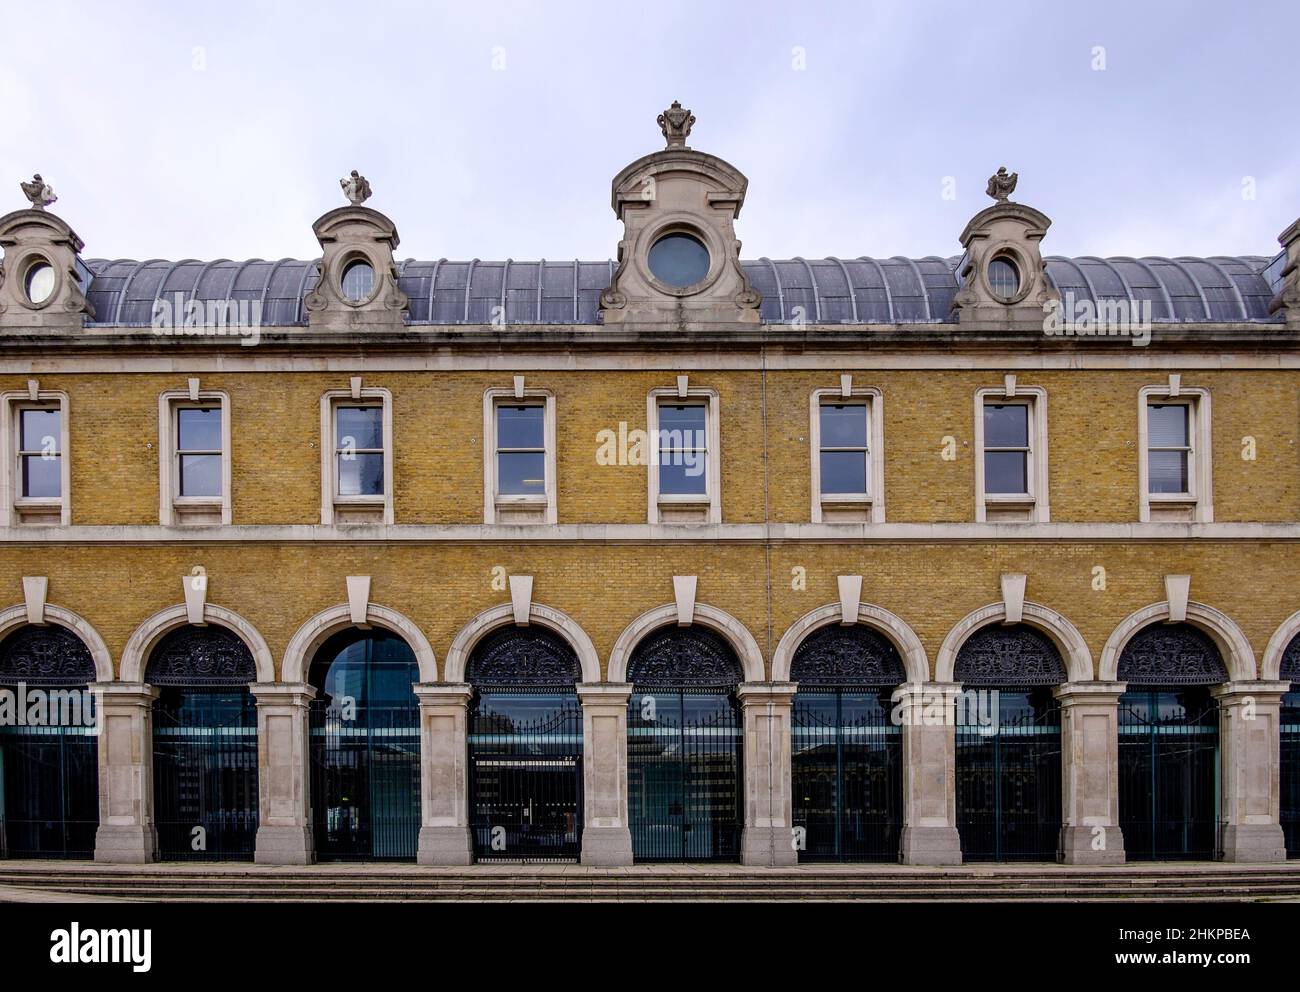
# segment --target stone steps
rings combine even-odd
[[[956,901],[1231,901],[1277,899],[1300,901],[1300,864],[1228,867],[1213,864],[1079,868],[1052,865],[907,869],[886,865],[752,869],[739,866],[693,866],[598,869],[575,866],[440,868],[410,866],[319,866],[291,868],[231,864],[222,866],[183,864],[132,866],[79,863],[0,863],[0,888],[136,901],[201,902],[547,901],[556,902],[621,901],[860,901],[935,902]]]

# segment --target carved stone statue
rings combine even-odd
[[[353,206],[359,206],[371,196],[372,192],[369,184],[365,177],[360,175],[357,170],[352,170],[349,177],[340,180],[340,185],[346,197]]]
[[[1000,203],[1007,202],[1010,195],[1015,190],[1018,179],[1018,173],[1007,173],[1006,166],[1001,166],[994,175],[989,178],[986,190],[986,194]]]
[[[658,116],[657,120],[669,148],[676,147],[685,147],[685,139],[690,134],[692,126],[696,120],[690,110],[684,109],[678,101],[674,101],[670,107]]]
[[[57,201],[57,197],[52,187],[41,178],[40,174],[34,174],[32,182],[20,182],[21,189],[32,205],[32,209],[41,210]]]

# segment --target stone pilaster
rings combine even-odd
[[[798,862],[792,834],[791,729],[792,704],[797,685],[793,683],[743,683],[736,689],[742,708],[744,751],[744,824],[741,843],[742,862],[748,865],[792,865]]]
[[[146,863],[156,860],[157,838],[155,823],[152,771],[152,704],[159,694],[158,689],[143,683],[113,683],[92,683],[91,690],[96,698],[99,735],[98,749],[100,822],[96,836],[95,861],[112,863]]]
[[[314,839],[309,768],[310,756],[310,704],[316,693],[315,687],[302,683],[257,683],[249,687],[256,699],[258,722],[259,827],[256,838],[255,861],[261,864],[297,865],[311,864],[314,859]]]
[[[1119,682],[1066,682],[1053,690],[1061,705],[1062,781],[1063,814],[1058,856],[1066,864],[1121,864],[1125,859],[1123,838],[1119,823],[1118,798],[1118,704],[1126,685]]]
[[[1224,860],[1238,862],[1269,862],[1286,860],[1284,837],[1279,821],[1280,775],[1280,699],[1290,688],[1289,682],[1259,681],[1241,681],[1222,684],[1211,689],[1220,709],[1221,796],[1219,845]]]
[[[955,701],[962,688],[955,683],[904,683],[894,694],[895,711],[902,724],[903,795],[904,819],[900,848],[900,859],[903,863],[919,865],[948,865],[961,863],[961,847],[955,819]]]
[[[584,800],[581,863],[593,865],[631,865],[633,860],[628,808],[627,737],[627,708],[632,689],[631,684],[587,683],[576,686],[583,712],[583,778]]]
[[[469,824],[468,745],[468,705],[474,692],[469,684],[420,683],[412,687],[419,700],[421,727],[421,824],[416,862],[428,865],[468,865],[474,861]]]

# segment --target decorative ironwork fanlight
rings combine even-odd
[[[967,638],[958,653],[954,671],[956,681],[969,685],[1041,686],[1059,684],[1067,680],[1066,670],[1058,650],[1050,638],[1035,628],[1025,625],[1002,626],[990,625],[981,628]]]
[[[549,630],[534,625],[522,628],[508,627],[489,634],[475,648],[468,663],[467,678],[470,683],[522,686],[543,685],[570,686],[580,680],[581,670],[575,651],[563,638]]]
[[[1300,682],[1300,634],[1297,634],[1291,641],[1283,653],[1280,670],[1280,679],[1295,682]]]
[[[1140,630],[1132,636],[1122,652],[1118,665],[1118,680],[1141,685],[1188,685],[1220,683],[1227,680],[1227,672],[1217,645],[1205,632],[1189,624],[1153,624]]]
[[[897,685],[905,681],[904,667],[898,651],[890,641],[874,629],[861,624],[851,626],[833,625],[821,627],[805,637],[796,650],[791,665],[790,679],[802,685]]]
[[[683,686],[731,686],[742,680],[743,672],[735,653],[722,637],[710,630],[699,626],[685,627],[664,627],[646,636],[634,649],[628,665],[628,680],[638,686],[678,687]]]
[[[204,626],[188,625],[175,629],[164,636],[151,653],[145,679],[149,684],[160,686],[240,685],[256,681],[256,665],[250,650],[240,637],[228,629],[211,624]]]
[[[0,684],[33,683],[48,685],[78,685],[96,682],[96,670],[92,655],[82,640],[68,628],[52,625],[26,625],[13,632],[0,643]]]

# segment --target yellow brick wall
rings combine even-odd
[[[152,613],[181,601],[180,576],[203,564],[211,577],[211,601],[237,611],[264,633],[279,664],[292,632],[318,610],[344,602],[346,574],[372,575],[372,598],[409,616],[429,637],[441,663],[454,634],[478,612],[509,598],[490,587],[492,566],[535,576],[535,600],[571,614],[591,636],[604,662],[619,632],[642,611],[671,601],[673,574],[698,574],[700,600],[729,611],[751,630],[768,657],[782,633],[802,614],[837,599],[835,575],[864,574],[864,599],[896,612],[917,630],[932,661],[945,634],[969,611],[999,599],[999,574],[1026,572],[1029,599],[1058,610],[1077,625],[1097,657],[1112,629],[1135,609],[1163,599],[1164,574],[1191,573],[1193,599],[1215,606],[1241,625],[1259,656],[1278,623],[1300,608],[1300,544],[1197,541],[1134,543],[775,544],[684,543],[573,546],[548,544],[307,545],[112,546],[0,545],[0,606],[21,603],[21,576],[47,574],[50,600],[86,616],[105,637],[116,662],[131,631]],[[802,373],[691,372],[691,384],[719,390],[722,413],[723,520],[729,524],[764,520],[762,393],[767,388],[771,520],[792,523],[809,520],[808,396],[813,388],[835,387],[841,370],[884,392],[887,512],[890,522],[973,521],[973,392],[1001,382],[1001,373],[940,371],[884,372],[849,368]],[[203,374],[203,389],[225,389],[232,398],[235,524],[319,523],[320,395],[348,384],[343,374]],[[1163,374],[1120,371],[1020,372],[1019,382],[1048,390],[1053,521],[1131,522],[1137,519],[1137,397],[1140,386],[1163,381]],[[394,395],[397,523],[480,523],[482,514],[482,398],[485,388],[509,386],[509,374],[367,373],[366,386],[386,386]],[[157,524],[157,394],[186,385],[182,375],[41,375],[42,388],[69,392],[74,524]],[[1212,390],[1215,506],[1217,521],[1300,521],[1300,377],[1288,372],[1185,372],[1183,384]],[[644,467],[600,468],[594,462],[598,430],[645,427],[647,390],[674,384],[674,372],[536,372],[527,374],[528,387],[552,389],[557,396],[560,523],[643,523],[647,512]],[[959,441],[957,462],[939,459],[940,438],[949,433]],[[1241,460],[1241,437],[1257,438],[1258,461]],[[1097,593],[1090,585],[1094,565],[1107,569],[1108,589]],[[791,590],[791,568],[807,569],[808,590]],[[6,376],[0,388],[25,390],[25,377]]]
[[[932,662],[947,632],[970,611],[1000,599],[999,576],[1006,571],[1028,574],[1027,599],[1059,611],[1078,627],[1097,659],[1113,628],[1136,609],[1164,599],[1164,574],[1192,574],[1192,598],[1222,610],[1241,626],[1259,657],[1278,624],[1300,607],[1300,546],[1288,543],[1029,545],[952,544],[882,545],[784,544],[771,548],[771,613],[769,622],[767,550],[760,545],[689,544],[554,546],[411,545],[361,546],[336,543],[319,545],[95,546],[71,548],[0,547],[0,606],[21,604],[23,574],[48,575],[50,601],[85,616],[105,638],[116,663],[131,632],[154,612],[182,602],[181,576],[201,564],[210,576],[209,600],[245,616],[266,638],[278,665],[293,631],[318,611],[346,602],[345,575],[370,574],[373,600],[405,614],[427,635],[441,664],[456,632],[487,607],[508,602],[508,594],[491,588],[493,566],[534,577],[534,600],[570,614],[592,637],[604,665],[619,633],[642,612],[673,601],[673,574],[699,575],[698,600],[725,609],[749,628],[768,659],[782,633],[804,613],[837,600],[836,575],[863,574],[863,599],[901,615],[919,635]],[[807,591],[791,589],[791,570],[798,565],[807,571]],[[1092,569],[1099,564],[1107,570],[1107,590],[1091,589]]]
[[[1001,373],[849,369],[856,383],[883,391],[885,418],[885,492],[889,522],[971,522],[974,518],[974,390],[1001,384]],[[343,374],[204,374],[202,388],[228,391],[232,405],[233,517],[235,524],[308,524],[320,522],[320,397],[325,390],[347,387]],[[496,373],[384,373],[366,375],[365,385],[387,387],[394,396],[395,515],[398,523],[481,524],[483,472],[482,399],[485,388],[509,386],[510,376]],[[1137,396],[1141,386],[1163,381],[1163,375],[1124,371],[1020,372],[1018,383],[1048,390],[1052,519],[1061,522],[1133,522],[1138,516]],[[43,375],[42,388],[66,390],[71,396],[70,443],[74,524],[155,524],[158,520],[158,394],[186,386],[183,375]],[[1219,521],[1300,521],[1300,376],[1289,372],[1244,371],[1183,374],[1184,385],[1209,387],[1213,402],[1215,519]],[[597,433],[603,429],[646,428],[646,392],[675,382],[671,372],[544,372],[528,374],[528,387],[551,389],[557,396],[560,523],[643,523],[646,518],[646,469],[596,465]],[[720,394],[724,523],[755,523],[764,520],[763,378],[757,372],[696,372],[690,383],[714,388]],[[810,511],[809,395],[813,389],[838,386],[838,371],[767,373],[769,518],[782,523],[808,522]],[[941,438],[956,438],[958,458],[950,462],[940,459]],[[1242,438],[1256,438],[1257,460],[1242,461]],[[25,378],[0,376],[0,388],[25,390]]]

